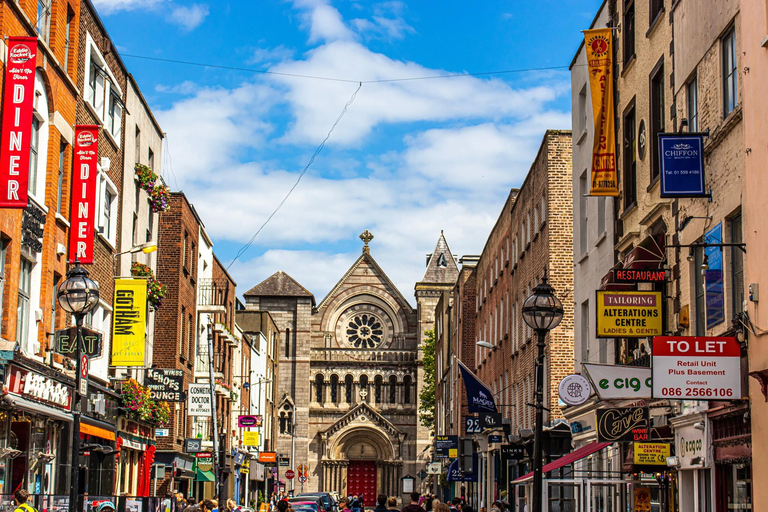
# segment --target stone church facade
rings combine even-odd
[[[278,389],[278,438],[276,449],[281,457],[295,453],[291,468],[305,463],[309,469],[308,482],[288,481],[284,476],[286,468],[280,468],[279,476],[288,491],[336,491],[343,495],[364,493],[367,505],[372,505],[378,493],[404,498],[401,480],[406,475],[414,477],[417,489],[420,481],[417,476],[429,458],[430,433],[418,423],[418,408],[422,377],[422,354],[420,350],[424,330],[433,322],[433,306],[421,307],[421,295],[431,300],[430,284],[459,273],[442,234],[433,255],[428,258],[427,272],[416,288],[417,310],[412,307],[371,256],[369,244],[373,237],[367,230],[360,237],[364,243],[362,254],[318,305],[313,295],[285,272],[279,271],[244,294],[246,309],[269,311],[282,332]]]

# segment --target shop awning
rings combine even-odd
[[[198,469],[196,473],[195,481],[202,482],[215,482],[215,477],[212,471],[205,471]]]
[[[624,269],[658,269],[666,257],[665,252],[665,238],[663,233],[657,235],[645,237],[625,258],[624,265]]]
[[[114,430],[114,426],[108,423],[99,421],[85,416],[81,416],[80,433],[97,437],[103,439],[112,441],[116,441],[116,435]]]
[[[543,470],[543,474],[556,470],[586,457],[612,444],[608,442],[599,442],[595,441],[576,450],[556,460],[544,465]],[[533,479],[533,472],[531,472],[511,482],[514,484],[524,483]]]
[[[43,415],[44,416],[68,422],[72,422],[73,418],[72,414],[59,409],[14,395],[8,394],[3,399],[4,402],[13,408]]]

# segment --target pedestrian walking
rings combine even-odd
[[[424,508],[420,505],[419,500],[420,502],[420,496],[418,492],[415,491],[410,494],[410,504],[404,507],[401,512],[426,512]]]
[[[38,512],[35,508],[28,504],[27,501],[29,497],[29,493],[24,489],[18,489],[14,494],[13,503],[14,501],[15,508],[14,512]]]
[[[387,503],[387,496],[383,494],[381,494],[377,496],[377,502],[373,512],[388,512]]]

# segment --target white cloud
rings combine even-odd
[[[355,39],[355,35],[346,25],[339,11],[328,3],[326,0],[294,0],[294,6],[301,10],[302,27],[309,30],[309,43],[314,43],[326,41],[347,40]]]
[[[398,1],[392,1],[390,2],[384,2],[373,5],[373,14],[370,19],[361,18],[353,19],[350,23],[356,28],[358,32],[369,38],[371,37],[391,40],[404,38],[408,34],[412,34],[416,32],[414,28],[407,23],[401,15],[405,8],[405,4]]]
[[[94,0],[94,3],[99,13],[107,15],[118,11],[122,11],[151,8],[160,4],[162,0]]]
[[[273,48],[257,48],[253,50],[252,57],[246,61],[249,64],[258,64],[266,62],[270,62],[270,63],[283,61],[291,59],[294,55],[294,51],[281,44]]]
[[[170,15],[170,20],[174,23],[180,26],[186,31],[190,31],[198,27],[205,19],[209,13],[209,9],[207,5],[193,4],[189,6],[173,6]]]

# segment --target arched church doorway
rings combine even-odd
[[[340,489],[345,495],[362,496],[366,506],[375,506],[375,500],[378,493],[387,491],[388,485],[385,461],[392,461],[395,457],[393,446],[385,434],[376,428],[356,427],[341,435],[336,446],[336,458],[347,461],[345,489]]]

